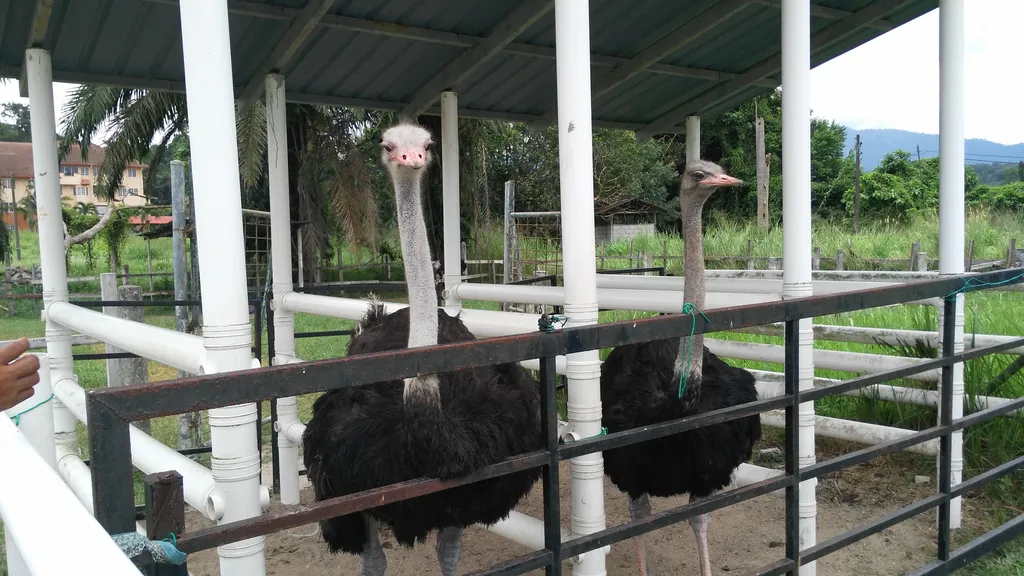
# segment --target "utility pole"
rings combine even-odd
[[[917,156],[917,160],[920,165],[921,159],[921,154],[920,147],[918,144],[916,147]]]
[[[758,116],[755,120],[755,158],[756,168],[757,202],[758,207],[757,216],[758,225],[763,230],[767,230],[769,226],[769,209],[768,205],[769,181],[767,158],[765,152],[765,129],[764,118]]]
[[[922,202],[925,200],[926,193],[922,182],[921,181],[921,172],[922,168],[921,161],[921,153],[919,144],[916,146],[917,158],[918,166],[917,164],[918,174],[918,184],[920,187],[920,198]]]
[[[860,135],[857,133],[855,140],[855,187],[854,210],[854,232],[859,234],[860,224],[860,203],[861,159],[861,144]]]
[[[19,211],[17,203],[16,192],[16,179],[14,174],[12,172],[9,182],[11,186],[11,202],[13,218],[16,259],[19,264],[22,260],[20,241],[19,223],[18,220]]]

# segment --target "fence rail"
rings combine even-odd
[[[955,551],[950,548],[950,500],[1023,467],[1022,456],[953,487],[951,483],[951,439],[954,432],[1024,408],[1024,397],[952,421],[953,364],[1024,344],[1024,338],[954,354],[956,294],[1024,281],[1024,273],[1018,269],[975,275],[970,283],[959,277],[824,296],[712,310],[702,315],[675,315],[411,349],[162,382],[148,386],[95,390],[88,392],[89,432],[96,518],[111,533],[125,532],[134,526],[129,423],[138,420],[398,379],[421,373],[436,373],[539,358],[545,449],[514,457],[456,480],[416,479],[184,534],[179,540],[179,548],[192,552],[402,500],[530,468],[543,467],[545,548],[477,573],[521,574],[544,566],[547,574],[561,574],[561,560],[783,488],[786,496],[786,555],[762,568],[761,574],[795,574],[799,567],[928,509],[939,508],[937,561],[922,568],[919,574],[946,574],[1024,532],[1024,514]],[[557,420],[555,356],[582,351],[779,322],[785,323],[785,392],[780,396],[721,410],[559,445],[555,430]],[[560,542],[558,460],[633,444],[778,408],[786,409],[785,474],[566,542]],[[944,335],[941,359],[806,391],[799,390],[799,319],[848,312],[934,297],[944,298]],[[938,367],[942,370],[940,424],[905,438],[887,442],[799,469],[798,406],[805,402]],[[939,493],[804,550],[799,550],[798,509],[800,482],[935,438],[940,440]]]

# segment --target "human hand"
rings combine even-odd
[[[23,338],[0,348],[0,411],[8,409],[31,397],[34,393],[33,386],[39,382],[38,370],[40,366],[38,357],[31,355],[13,361],[29,349],[29,342],[27,338]]]

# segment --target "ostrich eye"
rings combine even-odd
[[[382,143],[382,148],[389,153],[394,151],[394,146],[388,143]]]
[[[431,150],[433,146],[433,142],[427,142],[424,146],[424,150],[426,151],[430,151]]]
[[[706,174],[702,171],[694,171],[692,174],[692,178],[696,181],[701,181],[706,178]]]

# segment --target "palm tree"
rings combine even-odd
[[[308,222],[301,228],[306,261],[315,262],[325,249],[332,232],[339,231],[352,243],[376,244],[377,220],[370,179],[365,176],[365,165],[357,147],[357,137],[373,118],[350,109],[288,104],[289,185],[292,191],[292,219]],[[151,166],[163,162],[168,154],[168,146],[176,135],[187,135],[188,121],[185,94],[82,84],[72,92],[62,112],[59,157],[64,159],[73,144],[78,144],[86,157],[89,144],[102,127],[113,128],[97,178],[103,185],[96,195],[108,199],[120,185],[125,167],[131,162],[146,158]],[[241,183],[245,189],[265,188],[266,140],[266,112],[262,101],[258,101],[236,117]],[[149,170],[146,186],[153,187],[155,170]]]
[[[94,215],[99,213],[94,203],[81,201],[76,203],[75,209],[79,214],[84,215]]]

